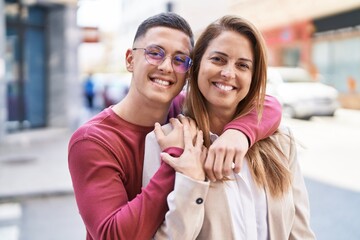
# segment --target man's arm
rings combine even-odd
[[[229,176],[232,171],[239,173],[245,156],[249,147],[250,147],[256,142],[273,134],[278,127],[281,121],[281,104],[273,96],[266,95],[264,105],[263,113],[261,121],[258,123],[258,115],[256,109],[254,109],[246,115],[235,119],[226,125],[223,132],[212,144],[209,148],[207,158],[204,167],[209,180],[214,181],[223,179],[223,177]]]
[[[105,150],[101,145],[91,140],[85,139],[72,144],[69,150],[69,168],[71,175],[76,199],[81,217],[83,218],[87,230],[93,239],[151,239],[162,222],[167,211],[166,198],[168,194],[172,191],[174,182],[174,170],[166,164],[163,163],[145,188],[140,193],[130,200],[129,195],[125,188],[126,182],[122,181],[126,178],[126,172],[109,151]]]
[[[262,117],[260,122],[258,122],[258,117],[256,109],[254,109],[248,114],[239,118],[235,119],[231,122],[227,124],[224,130],[225,131],[229,129],[235,129],[240,131],[244,133],[248,138],[250,147],[256,142],[269,136],[273,134],[279,126],[281,121],[282,113],[282,109],[281,105],[278,100],[274,97],[266,94],[265,98],[263,112]]]

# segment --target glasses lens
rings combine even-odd
[[[161,48],[157,46],[150,46],[146,48],[145,49],[145,57],[148,62],[153,65],[159,65],[164,61],[165,57],[165,51]],[[190,68],[192,64],[192,61],[190,57],[184,54],[176,54],[172,59],[172,65],[174,69],[174,71],[179,73],[183,73],[187,72]]]
[[[150,64],[156,65],[160,64],[163,60],[165,56],[165,54],[164,50],[159,47],[155,46],[150,46],[145,49],[145,54],[146,58]]]
[[[187,72],[191,66],[192,62],[191,58],[186,55],[182,54],[177,54],[179,55],[175,55],[172,61],[174,69],[176,72],[183,73]]]

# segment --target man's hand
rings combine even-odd
[[[185,116],[180,114],[177,118],[171,118],[169,121],[171,125],[167,124],[167,125],[162,126],[158,123],[155,123],[155,127],[154,132],[159,145],[162,151],[170,147],[177,147],[182,149],[184,148],[183,125],[186,124],[188,125],[191,137],[193,139],[193,143],[195,144],[195,140],[197,133],[199,129],[198,129],[194,120]]]
[[[204,166],[206,174],[210,181],[221,180],[230,175],[232,171],[239,173],[242,166],[243,160],[247,152],[249,145],[246,135],[240,131],[232,129],[228,129],[217,138],[212,144],[209,148],[205,162]]]
[[[190,133],[191,135],[191,140],[192,138],[194,145],[195,143],[197,134],[199,130],[196,123],[193,119],[189,117],[185,117],[184,115],[180,114],[177,117],[183,125],[186,122],[189,126]]]
[[[179,120],[175,118],[172,118],[169,120],[172,126],[168,125],[162,126],[158,123],[155,123],[155,127],[154,132],[159,145],[162,151],[166,149],[166,148],[173,147],[184,148],[183,131],[183,125]]]

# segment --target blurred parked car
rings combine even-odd
[[[283,115],[287,117],[303,119],[309,119],[313,116],[333,116],[340,105],[338,99],[338,91],[333,87],[324,84],[313,79],[309,73],[304,69],[296,67],[268,67],[267,93],[276,97],[281,103],[283,107]]]
[[[123,75],[104,73],[97,73],[93,75],[95,86],[95,96],[94,103],[97,109],[102,109],[111,105],[115,104],[124,98],[128,91],[130,85],[131,79],[131,75],[125,74],[127,75]]]

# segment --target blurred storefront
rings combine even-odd
[[[305,68],[318,80],[324,83],[334,86],[340,93],[341,102],[343,107],[360,109],[360,0],[345,0],[341,1],[331,0],[302,0],[304,1],[290,0],[284,1],[280,0],[254,1],[249,0],[239,1],[233,0],[230,12],[244,17],[249,19],[257,25],[263,33],[268,46],[269,54],[269,64],[275,66],[300,66]]]
[[[360,87],[357,81],[360,81],[360,8],[325,17],[290,24],[285,27],[275,28],[263,31],[269,50],[270,64],[278,66],[302,66],[310,70],[313,74],[322,73],[322,78],[326,79],[326,83],[334,86],[341,92],[360,92]]]
[[[266,41],[269,51],[269,61],[271,65],[282,66],[298,66],[307,63],[311,62],[311,57],[309,53],[311,50],[311,44],[312,36],[314,29],[313,25],[311,21],[303,21],[299,22],[293,23],[285,27],[276,28],[269,30],[263,31],[263,35]]]
[[[332,86],[339,90],[343,107],[360,109],[360,8],[348,11],[317,18],[302,21],[289,24],[284,27],[278,27],[263,31],[264,36],[269,50],[269,64],[276,66],[300,66],[305,68],[311,72],[314,78]]]
[[[67,127],[71,122],[72,114],[77,105],[76,100],[78,93],[77,47],[79,43],[79,35],[76,23],[76,0],[71,1],[39,0],[0,0],[1,11],[0,16],[0,49],[1,53],[0,66],[0,111],[1,115],[0,120],[1,129],[0,138],[10,132],[33,128],[56,127]]]
[[[340,13],[327,17],[316,19],[313,22],[315,29],[313,38],[312,53],[312,60],[317,69],[322,75],[327,84],[335,86],[341,93],[340,99],[344,107],[360,109],[360,8],[349,11]]]

